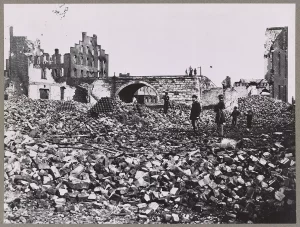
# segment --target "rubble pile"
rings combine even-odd
[[[18,192],[5,199],[5,219],[10,223],[36,223],[34,217],[17,212],[28,207],[45,210],[79,219],[79,215],[84,215],[88,223],[104,223],[105,218],[101,218],[101,210],[109,210],[116,215],[126,217],[128,223],[202,223],[210,219],[210,223],[262,223],[271,222],[276,215],[289,210],[289,215],[284,215],[291,221],[295,207],[295,156],[293,148],[285,145],[286,135],[278,134],[275,141],[267,133],[254,140],[246,138],[240,140],[226,139],[220,141],[209,135],[197,138],[186,131],[174,133],[178,122],[185,122],[187,113],[178,114],[174,108],[168,117],[142,106],[138,112],[134,106],[116,102],[114,112],[99,114],[98,118],[87,117],[89,105],[74,103],[77,108],[59,112],[55,111],[60,102],[52,101],[36,101],[23,98],[5,102],[4,110],[5,124],[4,142],[5,146],[5,192]],[[203,122],[203,131],[207,129]]]
[[[241,98],[238,101],[239,110],[243,113],[245,113],[249,110],[252,110],[254,115],[253,120],[254,124],[258,125],[261,127],[267,127],[273,129],[269,127],[272,126],[275,131],[279,128],[283,128],[290,125],[294,128],[295,120],[294,122],[295,116],[295,112],[289,108],[291,105],[282,101],[273,99],[273,98],[265,96],[249,96],[251,97]]]

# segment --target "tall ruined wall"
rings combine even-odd
[[[20,95],[23,94],[28,95],[28,64],[29,66],[28,58],[23,52],[24,48],[26,45],[26,37],[17,37],[13,36],[10,40],[10,76],[11,80],[14,84],[14,91],[16,95]]]
[[[265,77],[271,85],[270,89],[271,95],[274,99],[279,99],[286,102],[288,101],[288,41],[288,29],[289,28],[286,27],[268,28],[265,34],[266,35],[265,52],[264,56],[265,60]]]
[[[249,96],[255,94],[253,95],[258,95],[262,92],[263,88],[258,88],[256,93],[251,92],[252,87],[241,86],[237,86],[239,87],[233,87],[223,90],[223,88],[213,88],[202,92],[201,101],[202,105],[205,107],[211,107],[216,104],[218,103],[218,95],[223,94],[224,96],[224,100],[226,109],[229,111],[233,110],[234,106],[238,106],[238,99],[240,98]]]
[[[214,88],[207,90],[202,91],[201,102],[202,106],[209,106],[214,105],[219,102],[218,97],[218,95],[223,94],[223,88],[221,88],[217,87],[219,88]]]

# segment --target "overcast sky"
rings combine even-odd
[[[184,75],[186,70],[190,65],[194,68],[201,66],[203,75],[208,76],[217,86],[221,86],[221,82],[226,76],[230,76],[233,83],[241,78],[264,78],[264,53],[265,33],[266,27],[288,26],[289,30],[289,99],[295,95],[295,8],[294,4],[79,4],[65,5],[43,4],[21,4],[17,5],[9,4],[4,7],[5,58],[8,58],[9,44],[9,26],[14,26],[14,36],[25,36],[33,40],[40,39],[42,48],[50,54],[54,53],[54,49],[58,48],[62,54],[69,52],[70,47],[81,40],[82,32],[87,32],[87,36],[98,35],[98,42],[110,57],[110,75],[129,72],[132,76],[154,75]],[[68,7],[66,15],[63,19],[51,11],[55,10],[61,10]]]

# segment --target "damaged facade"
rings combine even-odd
[[[82,34],[82,41],[70,48],[70,53],[61,55],[57,48],[52,56],[41,49],[39,39],[34,42],[29,40],[24,36],[14,36],[13,31],[13,27],[10,27],[10,55],[6,65],[5,77],[6,79],[5,93],[6,97],[13,95],[25,95],[32,99],[72,100],[76,100],[76,97],[80,96],[84,93],[88,93],[86,87],[81,85],[85,82],[92,82],[99,78],[108,77],[108,54],[105,54],[105,50],[101,49],[101,46],[97,45],[97,36],[88,37],[84,31]],[[83,102],[88,102],[89,98],[84,98]]]
[[[29,56],[29,65],[28,69],[29,75],[29,80],[28,97],[33,99],[38,98],[42,99],[61,100],[72,100],[75,90],[76,89],[71,87],[66,84],[66,80],[64,76],[64,63],[61,62],[61,54],[59,54],[59,50],[55,48],[55,53],[51,55],[47,53],[43,53],[39,56],[33,55]]]
[[[270,84],[270,92],[272,97],[276,99],[283,100],[281,101],[287,102],[288,96],[288,27],[274,27],[272,28],[268,28],[265,33],[266,37],[265,50],[264,56],[265,62],[265,78]]]
[[[97,36],[95,35],[92,37],[87,36],[85,32],[82,32],[82,40],[77,44],[73,47],[70,48],[70,53],[65,54],[66,68],[68,80],[71,83],[77,83],[83,81],[93,81],[100,78],[107,78],[109,73],[109,55],[105,53],[105,49],[101,49],[101,46],[97,44]]]

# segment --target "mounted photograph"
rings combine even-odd
[[[182,4],[169,3],[165,4],[4,4],[4,197],[4,224],[277,224],[296,223],[295,88],[295,4]]]

